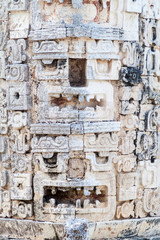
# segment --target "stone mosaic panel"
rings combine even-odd
[[[88,240],[92,234],[88,232],[89,225],[86,221],[96,223],[115,220],[160,217],[160,82],[160,2],[155,0],[107,0],[97,1],[89,0],[0,0],[0,225],[2,218],[26,220],[55,223],[60,224],[66,224],[64,239],[72,239],[77,226],[82,227],[83,231],[77,231],[78,236]],[[26,239],[21,235],[5,235],[3,239]],[[50,235],[45,237],[39,234],[37,239],[52,239]],[[35,240],[34,236],[26,235],[28,239]],[[73,223],[73,229],[68,228]]]

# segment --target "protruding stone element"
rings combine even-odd
[[[90,240],[89,233],[89,225],[87,220],[85,219],[75,219],[67,221],[66,225],[65,226],[65,233],[64,240],[77,240],[75,239],[83,240],[81,239],[86,240]]]

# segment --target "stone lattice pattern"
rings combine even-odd
[[[94,222],[118,219],[141,218],[160,215],[160,122],[160,1],[156,0],[51,0],[0,0],[0,7],[0,214],[0,218],[28,219],[40,221],[65,222],[72,218],[83,218]]]

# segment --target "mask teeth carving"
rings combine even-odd
[[[85,97],[83,95],[79,95],[78,99],[80,103],[81,102],[84,102],[85,101]]]
[[[49,207],[49,204],[51,207],[58,208],[82,208],[86,209],[91,208],[104,208],[106,207],[105,198],[106,191],[105,186],[99,186],[95,187],[93,186],[90,186],[86,187],[80,187],[72,188],[72,190],[68,187],[50,187],[45,190],[44,203],[44,207]],[[72,197],[69,196],[72,195]]]
[[[51,207],[55,207],[56,202],[54,198],[50,199],[50,201]]]
[[[81,208],[81,201],[82,200],[78,199],[76,201],[76,208]]]
[[[99,103],[102,99],[103,101],[104,96],[101,94],[102,95],[99,94],[97,96],[96,94],[96,99]]]
[[[51,95],[53,96],[52,97],[56,98],[60,98],[60,94],[56,93],[58,94],[55,93]]]
[[[89,199],[85,199],[83,204],[84,208],[90,208],[90,200]]]
[[[91,99],[94,99],[94,95],[87,95],[86,98],[87,102],[90,102]]]

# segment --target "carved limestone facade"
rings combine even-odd
[[[68,240],[81,239],[86,240],[93,239],[113,239],[141,237],[151,237],[160,233],[157,221],[160,225],[160,2],[156,0],[45,0],[0,0],[0,239],[39,240],[63,239]],[[147,227],[140,231],[136,230],[136,223],[140,225],[144,221]],[[150,221],[152,221],[152,231],[146,233]],[[123,219],[127,219],[125,226]],[[128,228],[131,233],[126,233]]]

